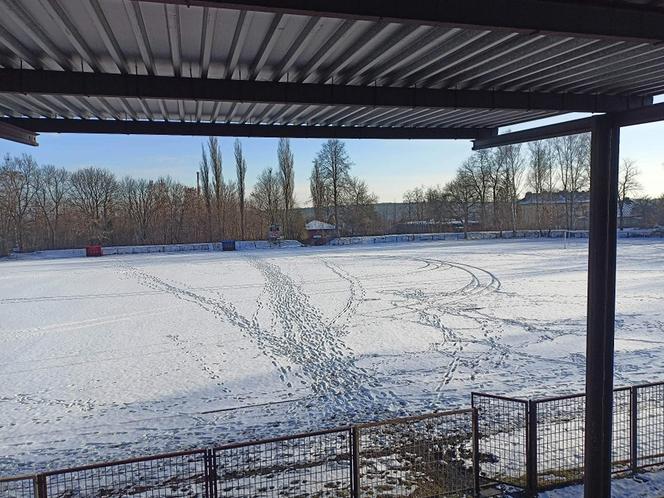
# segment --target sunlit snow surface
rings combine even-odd
[[[573,241],[565,248],[560,240],[515,241],[437,242],[334,248],[308,248],[228,253],[200,253],[60,259],[7,260],[0,262],[0,475],[304,431],[368,420],[470,405],[471,390],[522,396],[548,395],[581,391],[584,385],[587,242]],[[616,356],[616,386],[664,379],[664,240],[627,240],[619,242]]]

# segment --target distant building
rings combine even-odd
[[[307,233],[307,238],[310,244],[315,245],[324,244],[335,235],[336,227],[331,224],[317,220],[313,220],[305,224],[305,229]]]
[[[570,192],[561,191],[557,192],[528,193],[518,202],[520,226],[525,229],[560,229],[567,228],[569,224],[574,229],[584,230],[588,228],[590,199],[589,192],[584,191],[578,192]],[[571,223],[567,222],[571,219]]]
[[[525,194],[524,198],[518,201],[520,222],[521,228],[530,229],[563,229],[568,227],[567,219],[573,203],[573,228],[579,230],[588,229],[590,205],[590,194],[585,191],[572,193],[561,191],[559,192],[546,192],[539,194],[529,192]],[[641,226],[643,221],[637,214],[639,201],[633,201],[627,198],[623,209],[624,227],[634,227]]]

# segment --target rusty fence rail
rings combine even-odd
[[[213,448],[158,455],[46,472],[34,475],[0,479],[0,498],[87,498],[137,496],[155,498],[208,498],[339,497],[416,496],[420,497],[467,496],[475,494],[478,484],[474,480],[474,431],[476,418],[472,409],[465,409],[282,437],[220,446]]]
[[[472,393],[472,405],[477,414],[477,479],[516,487],[535,492],[581,482],[584,474],[585,394],[551,397],[529,400],[478,393]],[[613,402],[612,469],[614,474],[633,473],[650,466],[664,465],[664,382],[615,389]]]

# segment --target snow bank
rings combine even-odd
[[[103,252],[104,256],[111,255],[119,255],[161,253],[198,252],[205,252],[222,251],[222,242],[215,242],[213,243],[175,244],[153,245],[119,246],[103,246]],[[71,249],[38,251],[27,253],[14,253],[9,257],[13,259],[53,259],[85,257],[86,253],[84,248],[80,249]],[[283,240],[276,244],[273,244],[266,241],[235,241],[236,250],[274,249],[283,248],[291,248],[302,247],[301,243],[295,240]]]
[[[48,250],[25,253],[13,253],[8,257],[11,259],[57,259],[66,258],[85,257],[86,255],[85,248],[81,249]]]
[[[237,250],[271,249],[286,248],[291,248],[302,247],[303,245],[299,242],[295,240],[282,240],[276,243],[271,243],[267,241],[236,241],[235,245]]]
[[[200,251],[222,251],[222,245],[219,241],[214,243],[183,244],[161,245],[124,246],[119,246],[103,247],[103,255],[109,255],[140,254],[151,253],[191,252]]]
[[[465,240],[464,232],[447,232],[445,233],[415,234],[407,234],[376,236],[352,237],[342,237],[331,240],[328,245],[356,245],[390,243],[456,240]],[[514,233],[510,231],[492,231],[470,232],[466,235],[468,240],[518,239],[555,238],[566,238],[587,239],[589,234],[588,230],[576,230],[572,231],[556,230],[542,234],[537,230],[518,230]],[[663,237],[664,233],[661,229],[627,229],[618,233],[618,238]]]

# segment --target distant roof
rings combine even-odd
[[[572,198],[570,192],[560,191],[558,192],[551,192],[535,193],[527,192],[523,199],[519,200],[518,204],[522,205],[535,204],[565,204],[567,200]],[[579,192],[574,192],[574,202],[578,204],[589,203],[590,201],[590,196],[588,191],[581,191]]]
[[[305,225],[305,229],[308,230],[335,230],[335,225],[316,220],[312,220]]]

